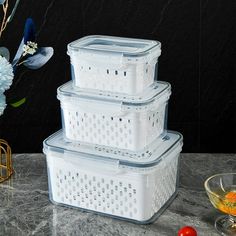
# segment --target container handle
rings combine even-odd
[[[75,110],[92,113],[96,113],[114,116],[114,117],[123,116],[125,115],[125,111],[122,110],[122,103],[111,103],[103,102],[95,101],[97,102],[89,101],[88,101],[69,99],[71,101],[65,101],[61,102],[61,107],[64,109],[68,109]]]
[[[92,50],[91,52],[80,49],[79,51],[78,51],[67,53],[71,58],[71,61],[72,65],[76,63],[80,64],[82,62],[87,64],[92,67],[93,66],[101,68],[122,69],[120,68],[124,67],[123,58],[123,54],[121,53],[104,53],[98,52],[94,53]]]
[[[112,160],[103,158],[100,160],[97,159],[99,158],[85,157],[79,156],[75,154],[69,153],[68,154],[65,150],[63,157],[64,162],[70,163],[74,165],[74,166],[78,166],[81,169],[88,169],[88,166],[90,171],[94,171],[95,172],[99,171],[105,174],[109,174],[112,175],[121,173],[122,171],[119,167],[119,161],[117,160]]]

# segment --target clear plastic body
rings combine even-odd
[[[138,223],[150,223],[165,209],[177,193],[179,156],[182,146],[182,136],[175,133],[167,133],[169,139],[163,139],[162,145],[158,145],[155,152],[148,159],[144,158],[141,163],[132,162],[122,163],[119,159],[111,159],[105,152],[103,157],[87,154],[80,152],[80,147],[75,147],[65,142],[61,137],[57,148],[57,137],[52,137],[44,142],[44,153],[46,154],[48,171],[50,199],[55,203],[79,208],[129,220]],[[57,136],[62,136],[61,132]]]
[[[169,84],[161,83],[159,87],[157,86],[153,97],[147,99],[143,96],[142,100],[129,98],[129,102],[124,103],[125,99],[119,100],[110,100],[110,97],[105,96],[95,97],[89,97],[85,98],[81,93],[74,90],[72,85],[69,83],[60,88],[58,91],[58,97],[61,102],[63,130],[64,130],[65,138],[71,140],[79,142],[83,142],[136,151],[142,149],[158,137],[165,134],[165,128],[167,116],[167,102],[170,95]]]
[[[161,46],[160,42],[149,40],[135,39],[115,37],[105,36],[89,36],[73,42],[68,45],[68,54],[70,55],[72,76],[75,86],[82,88],[99,90],[132,95],[140,93],[153,83],[157,78],[157,66],[158,58],[161,53]]]

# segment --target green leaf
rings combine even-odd
[[[22,105],[26,102],[26,98],[22,98],[22,99],[16,102],[9,104],[13,107],[16,108]]]

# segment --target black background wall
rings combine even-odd
[[[179,131],[184,134],[184,152],[235,152],[236,148],[235,85],[235,16],[235,8],[234,1],[210,0],[90,0],[73,0],[67,1],[61,0],[47,1],[23,0],[20,4],[13,22],[8,27],[1,40],[0,45],[9,47],[11,52],[15,52],[21,39],[25,19],[32,16],[40,32],[37,41],[40,46],[54,46],[55,53],[50,62],[44,67],[36,71],[23,70],[18,73],[10,90],[6,92],[8,103],[27,96],[27,102],[19,108],[8,107],[0,118],[0,137],[8,140],[12,147],[14,152],[42,152],[42,140],[61,127],[60,106],[56,96],[56,88],[70,79],[70,71],[69,58],[66,54],[66,46],[70,42],[86,35],[97,34],[154,39],[162,42],[162,54],[159,61],[159,79],[170,82],[173,91],[169,105],[169,111],[168,128]]]

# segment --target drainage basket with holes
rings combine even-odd
[[[168,131],[165,136],[156,146],[152,144],[152,154],[139,159],[135,159],[129,156],[118,155],[115,157],[106,152],[96,152],[92,146],[90,152],[84,152],[83,147],[72,142],[65,141],[61,131],[60,131],[47,138],[44,142],[44,151],[47,160],[48,176],[50,199],[53,203],[57,204],[70,206],[101,213],[115,217],[121,218],[138,223],[151,223],[164,211],[177,194],[178,178],[178,171],[179,155],[182,149],[182,135],[172,131]]]
[[[135,39],[105,36],[88,36],[72,42],[68,46],[68,55],[70,55],[72,76],[75,86],[82,88],[94,89],[113,92],[133,95],[141,92],[146,88],[153,83],[157,76],[157,62],[161,52],[161,46],[160,42],[149,40]]]
[[[112,93],[90,93],[85,89],[78,89],[74,87],[71,81],[58,88],[58,98],[61,102],[63,127],[65,138],[70,140],[108,146],[136,151],[142,149],[158,137],[165,134],[166,117],[168,100],[170,96],[170,84],[163,82],[156,82],[151,86],[140,96],[119,96]]]

